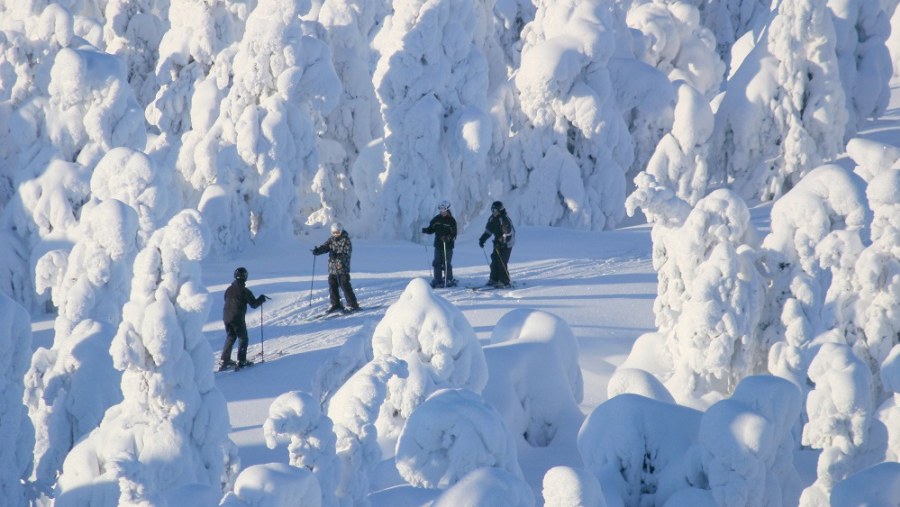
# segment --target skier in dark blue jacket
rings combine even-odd
[[[223,318],[226,332],[226,340],[221,354],[219,372],[234,367],[238,369],[254,364],[246,358],[249,339],[245,318],[248,306],[257,308],[270,298],[262,294],[258,298],[245,286],[248,278],[248,271],[243,267],[238,267],[234,272],[234,281],[226,290],[224,296]],[[237,357],[237,363],[231,360],[232,349],[236,340],[239,341]]]

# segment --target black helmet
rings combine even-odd
[[[246,268],[242,267],[238,267],[234,272],[234,279],[242,281],[246,281],[248,277],[248,272]]]
[[[504,206],[502,202],[500,201],[494,201],[491,206],[491,211],[502,211],[504,210]]]

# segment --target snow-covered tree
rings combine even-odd
[[[844,231],[858,236],[857,243],[864,244],[870,215],[864,192],[865,185],[858,177],[835,165],[825,165],[813,170],[795,187],[772,206],[770,231],[763,242],[762,259],[771,283],[761,326],[764,341],[769,349],[769,371],[776,375],[792,380],[804,394],[808,391],[806,372],[814,351],[811,345],[814,339],[828,329],[823,310],[832,278],[826,268],[821,265],[816,249],[830,234]],[[846,264],[836,258],[831,263]]]
[[[891,31],[887,12],[880,2],[865,0],[827,0],[827,4],[832,14],[836,38],[835,46],[846,103],[845,107],[848,117],[845,136],[850,139],[868,119],[881,115],[886,109],[890,96],[889,82],[894,72],[889,52],[885,43]]]
[[[105,17],[104,34],[105,48],[107,52],[121,57],[127,68],[128,81],[142,107],[148,104],[155,97],[157,84],[154,73],[159,55],[160,41],[168,26],[170,0],[106,0],[104,13]],[[180,17],[187,13],[175,12],[174,17]]]
[[[395,442],[406,421],[417,407],[431,394],[441,388],[465,388],[480,394],[486,384],[488,375],[484,354],[473,329],[460,310],[434,292],[424,279],[416,278],[410,282],[395,304],[390,307],[374,331],[372,338],[374,357],[390,356],[407,362],[409,374],[406,378],[394,377],[388,380],[388,397],[381,406],[377,423],[378,437],[383,449],[387,449],[385,457],[392,456]]]
[[[584,419],[578,405],[583,399],[583,378],[578,362],[578,347],[574,334],[565,321],[550,313],[527,309],[507,313],[497,323],[491,337],[492,344],[483,349],[490,374],[482,395],[501,415],[506,425],[515,437],[520,448],[559,448],[572,443],[564,436],[574,434]],[[533,371],[544,371],[546,375],[534,376]]]
[[[828,503],[833,507],[851,507],[863,505],[890,505],[896,498],[900,498],[900,463],[895,462],[884,462],[859,472],[838,483],[832,490]]]
[[[27,276],[33,276],[33,267],[50,241],[74,241],[72,229],[78,224],[82,206],[89,198],[87,183],[93,169],[106,152],[120,145],[143,150],[146,140],[143,116],[129,86],[120,59],[83,44],[76,49],[62,48],[56,54],[49,76],[48,93],[50,98],[36,97],[28,103],[33,109],[22,106],[10,128],[24,129],[25,134],[16,134],[16,140],[24,142],[27,147],[17,158],[19,165],[13,181],[19,190],[3,211],[3,235],[18,235],[23,254],[14,258],[16,269]],[[17,296],[30,307],[34,306],[33,291]]]
[[[174,217],[151,237],[147,245],[136,257],[130,298],[123,308],[122,319],[110,350],[114,365],[122,374],[121,387],[123,401],[107,410],[99,426],[75,446],[66,458],[57,487],[57,505],[125,505],[161,503],[170,490],[193,485],[219,492],[230,490],[237,467],[236,447],[228,438],[228,420],[225,399],[215,385],[212,362],[213,354],[201,331],[210,310],[208,294],[201,282],[200,262],[209,250],[209,235],[197,211],[185,210]]]
[[[634,148],[626,125],[619,113],[614,87],[608,65],[616,50],[614,20],[604,3],[592,0],[540,3],[534,20],[524,28],[522,62],[515,76],[516,101],[524,116],[513,124],[508,174],[503,177],[511,198],[506,207],[523,223],[569,226],[599,230],[612,228],[622,217],[625,192],[625,174],[634,159]]]
[[[24,486],[29,482],[33,461],[31,452],[34,442],[34,428],[28,417],[26,407],[22,404],[24,387],[23,379],[28,366],[28,360],[32,345],[30,321],[27,310],[0,292],[0,365],[0,452],[0,496],[11,505],[28,505],[28,495]]]
[[[680,82],[675,84],[678,96],[672,130],[661,139],[642,174],[635,178],[635,190],[626,201],[626,211],[632,216],[636,207],[641,207],[651,223],[665,225],[655,218],[662,215],[669,223],[680,224],[685,217],[682,212],[667,210],[653,210],[664,203],[655,195],[654,187],[669,188],[675,196],[691,206],[695,205],[707,192],[710,176],[708,160],[710,149],[709,142],[713,132],[714,117],[707,100],[690,84]]]
[[[322,411],[317,401],[308,393],[293,391],[279,395],[269,407],[269,414],[263,426],[266,444],[271,449],[275,448],[280,439],[289,438],[289,463],[293,466],[307,469],[313,473],[318,481],[322,494],[321,505],[331,507],[339,505],[336,494],[341,472],[341,464],[336,455],[336,437],[334,433],[332,421]]]
[[[693,0],[699,8],[704,26],[708,27],[713,33],[719,54],[726,63],[730,65],[733,46],[743,35],[764,25],[769,19],[773,0]]]
[[[396,378],[405,378],[410,374],[406,362],[390,356],[381,356],[369,362],[350,377],[333,396],[328,405],[327,415],[332,420],[337,438],[336,451],[341,463],[341,476],[337,491],[337,496],[342,507],[362,505],[369,492],[369,481],[368,474],[382,459],[383,452],[378,442],[379,435],[376,425],[381,407],[385,405],[390,395],[389,381]]]
[[[324,119],[324,129],[319,144],[320,164],[326,168],[317,175],[326,204],[314,220],[323,223],[338,215],[344,223],[361,218],[361,209],[371,210],[374,205],[375,191],[378,186],[369,184],[383,168],[380,163],[372,168],[378,171],[373,175],[353,173],[352,169],[360,153],[369,143],[383,136],[382,118],[373,80],[378,54],[376,42],[387,17],[393,10],[391,2],[383,0],[330,0],[323,3],[316,18],[326,30],[335,70],[343,86],[337,105]]]
[[[856,256],[848,260],[852,263],[850,284],[845,293],[854,305],[853,310],[842,316],[843,327],[854,332],[847,342],[852,346],[856,355],[867,362],[877,382],[880,378],[879,373],[881,366],[895,347],[900,343],[900,247],[900,170],[894,169],[882,172],[869,183],[866,192],[869,204],[874,215],[871,226],[871,244]],[[878,402],[890,396],[890,391],[882,394],[879,386]]]
[[[740,381],[731,398],[720,400],[703,413],[679,405],[653,400],[634,394],[622,394],[602,403],[588,416],[578,434],[578,447],[586,468],[599,479],[606,501],[611,505],[792,506],[797,504],[801,486],[797,470],[793,462],[796,446],[791,432],[800,410],[799,391],[787,381],[770,376],[749,376]]]
[[[201,138],[185,142],[179,158],[179,169],[193,188],[202,193],[198,206],[213,234],[213,250],[227,254],[240,250],[251,237],[293,235],[295,225],[304,223],[307,215],[324,205],[319,194],[313,193],[318,166],[314,114],[325,113],[333,108],[339,95],[341,87],[330,61],[330,51],[322,41],[306,33],[299,17],[310,9],[310,2],[298,3],[292,0],[264,0],[249,15],[244,34],[231,63],[233,81],[217,110],[219,116]],[[210,102],[197,100],[196,93],[191,108],[208,107]],[[195,130],[204,122],[194,122]],[[215,74],[229,69],[215,69]]]
[[[375,225],[385,234],[406,238],[418,238],[421,222],[433,215],[433,203],[445,198],[453,201],[457,219],[466,222],[482,209],[487,183],[485,164],[491,140],[492,125],[488,110],[488,64],[483,50],[489,18],[476,0],[402,0],[394,3],[394,12],[380,45],[381,53],[373,78],[384,124],[384,170],[379,177],[381,198],[373,212]]]
[[[401,476],[413,486],[428,488],[447,488],[459,482],[466,474],[480,467],[492,467],[504,470],[521,479],[522,473],[517,460],[516,441],[497,411],[478,395],[466,389],[443,389],[433,393],[410,415],[399,437],[397,444],[396,467]]]
[[[632,206],[640,206],[653,222],[653,262],[658,274],[658,295],[653,307],[659,332],[644,336],[656,342],[663,342],[666,351],[665,372],[645,362],[659,360],[642,354],[632,354],[626,367],[643,369],[658,374],[675,397],[683,403],[705,405],[731,392],[742,377],[763,371],[766,350],[756,333],[765,303],[765,280],[757,265],[758,236],[750,221],[749,210],[739,196],[726,189],[716,190],[699,201],[688,215],[689,205],[668,187],[655,184],[654,177],[644,173],[638,180],[639,189],[629,198],[629,212],[633,212]]]
[[[322,506],[320,487],[315,476],[308,470],[294,467],[281,463],[268,463],[248,467],[241,471],[235,482],[234,492],[228,492],[219,504],[217,498],[205,502],[193,502],[183,497],[176,497],[176,501],[188,505],[218,505],[222,507],[251,507],[264,505],[268,507],[318,507]]]
[[[170,12],[178,14],[169,16],[169,28],[161,37],[158,50],[159,56],[154,70],[156,95],[146,108],[146,119],[162,134],[169,137],[168,142],[179,145],[181,135],[195,128],[194,139],[198,139],[208,130],[218,113],[218,102],[222,99],[221,92],[231,81],[232,75],[227,63],[234,55],[232,50],[224,51],[240,40],[247,17],[256,4],[255,0],[224,0],[213,2],[202,0],[171,0]],[[194,100],[199,101],[195,108]],[[215,63],[215,72],[211,72]]]
[[[716,52],[716,41],[712,32],[700,23],[700,10],[686,2],[649,2],[631,9],[627,12],[626,21],[629,27],[638,30],[643,33],[645,50],[642,56],[643,61],[663,72],[674,82],[681,80],[689,84],[708,100],[720,92],[719,88],[725,72],[725,65]]]
[[[674,372],[666,384],[679,401],[730,394],[743,377],[763,371],[766,351],[756,332],[762,312],[765,295],[765,282],[757,266],[757,240],[748,209],[742,200],[731,191],[720,189],[710,194],[699,202],[680,229],[680,242],[668,249],[673,252],[673,266],[665,268],[681,274],[684,290],[680,309],[668,340],[668,352],[673,356]]]
[[[885,453],[885,460],[900,462],[900,343],[893,347],[891,352],[881,365],[880,376],[883,391],[892,395],[881,404],[876,415],[878,420],[883,424],[887,432],[887,439]]]
[[[95,428],[101,420],[106,409],[120,401],[122,396],[118,386],[122,375],[114,369],[108,351],[130,290],[133,260],[137,252],[138,219],[134,210],[119,201],[111,199],[87,206],[82,216],[81,237],[70,252],[55,250],[43,256],[36,267],[39,293],[51,289],[53,303],[59,310],[54,326],[54,343],[50,349],[40,348],[35,351],[26,379],[26,401],[36,429],[36,445],[34,450],[35,472],[34,482],[40,491],[49,492],[55,482],[66,456],[79,439]]]
[[[657,401],[632,394],[623,394],[601,404],[589,414],[578,433],[577,446],[585,468],[599,479],[608,505],[664,505],[668,496],[690,484],[701,485],[704,479],[697,459],[688,451],[696,446],[702,413],[686,407]]]
[[[809,171],[843,151],[847,117],[845,98],[836,51],[835,29],[825,0],[797,0],[780,2],[763,38],[746,58],[727,83],[726,92],[716,115],[716,128],[712,143],[717,148],[711,163],[723,172],[716,177],[748,200],[774,200],[792,188]]]
[[[525,481],[516,475],[497,467],[483,467],[474,470],[466,475],[458,482],[446,490],[432,503],[432,507],[451,507],[463,505],[488,505],[500,507],[534,507],[535,503],[534,493]]]
[[[584,469],[564,466],[556,466],[547,471],[543,479],[542,488],[542,495],[545,507],[593,506],[598,507],[608,507],[597,478]]]
[[[699,438],[703,467],[711,494],[718,506],[751,507],[789,507],[797,505],[801,491],[801,481],[793,461],[796,444],[791,431],[800,414],[801,402],[799,390],[788,381],[772,376],[750,376],[740,381],[731,398],[716,403],[705,412],[700,423]]]
[[[837,343],[824,343],[809,366],[808,375],[815,386],[809,394],[805,405],[810,420],[803,428],[803,444],[822,450],[818,460],[816,481],[803,491],[799,505],[803,507],[810,507],[827,504],[830,491],[837,483],[858,471],[877,462],[870,454],[871,439],[870,433],[875,405],[872,375],[865,363],[856,357],[848,346]]]

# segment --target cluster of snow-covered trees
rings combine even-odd
[[[23,392],[35,437],[32,460],[22,455],[30,437],[2,446],[20,477],[0,476],[0,489],[11,497],[58,496],[58,502],[153,502],[182,487],[201,497],[233,488],[236,496],[278,473],[299,492],[318,489],[325,504],[359,501],[368,489],[366,471],[396,451],[399,472],[410,484],[435,490],[436,505],[451,505],[476,483],[529,497],[508,438],[524,438],[534,449],[577,442],[586,470],[556,469],[545,499],[566,497],[559,484],[642,503],[641,497],[744,505],[727,483],[766,484],[766,505],[850,497],[844,485],[868,465],[897,459],[900,379],[900,207],[897,151],[853,139],[861,123],[884,111],[900,40],[889,30],[898,2],[871,0],[497,0],[374,0],[0,0],[0,282],[3,350],[11,350],[3,394]],[[638,209],[653,223],[654,263],[658,271],[657,332],[640,339],[615,386],[653,399],[617,396],[580,422],[580,378],[563,323],[542,316],[546,336],[503,340],[481,351],[462,317],[414,283],[425,308],[397,304],[400,315],[386,317],[365,357],[350,358],[312,400],[296,393],[278,403],[267,426],[272,443],[289,434],[293,461],[313,475],[265,466],[235,483],[234,451],[223,427],[198,436],[191,426],[220,417],[225,403],[214,387],[199,325],[208,311],[196,263],[208,253],[231,255],[252,240],[300,232],[338,218],[361,234],[410,239],[438,199],[450,199],[463,226],[497,198],[519,223],[607,230]],[[30,311],[56,310],[53,347],[38,350],[23,368],[19,303]],[[415,427],[447,424],[477,421],[466,432],[491,446],[453,450],[418,440]],[[543,348],[553,349],[564,385],[537,388],[504,364],[527,363]],[[821,450],[818,479],[800,495],[792,480],[789,451],[797,443]],[[130,432],[163,436],[175,448],[99,445]],[[700,428],[734,423],[747,424],[746,443],[712,439]],[[772,199],[771,230],[764,238],[751,225],[748,207]],[[448,336],[406,336],[406,329],[434,317]],[[29,426],[13,402],[0,425],[6,436]],[[655,447],[627,457],[617,443],[637,436]],[[509,384],[524,386],[530,402],[509,407]],[[828,163],[847,151],[857,163],[855,174]],[[652,420],[680,419],[672,440]],[[411,354],[411,340],[427,340],[427,358]],[[593,425],[609,425],[623,432],[600,435]],[[648,348],[669,351],[662,358],[644,353]],[[620,422],[629,413],[647,425]],[[790,412],[796,396],[803,410]]]
[[[198,209],[212,233],[212,253],[231,255],[252,240],[304,231],[338,218],[358,235],[412,238],[438,200],[450,199],[463,226],[484,210],[485,204],[501,198],[519,223],[598,229],[612,229],[625,217],[624,199],[634,188],[633,178],[644,170],[697,200],[713,188],[728,187],[750,200],[778,198],[812,168],[837,156],[862,122],[885,109],[892,66],[888,37],[895,2],[802,0],[797,2],[694,0],[439,1],[265,0],[1,1],[0,14],[0,232],[4,241],[0,289],[33,311],[49,305],[49,294],[36,295],[35,268],[48,251],[70,248],[78,240],[83,205],[95,197],[90,181],[106,153],[124,147],[144,155],[153,172],[165,172],[166,206],[154,205],[156,227],[182,208]]]
[[[619,389],[669,403],[675,402],[704,411],[704,419],[735,399],[748,378],[779,377],[793,384],[792,393],[772,394],[773,399],[797,398],[773,414],[762,414],[766,425],[779,421],[779,445],[820,449],[815,483],[801,491],[783,484],[765,493],[782,495],[778,502],[767,497],[758,505],[858,505],[873,500],[872,494],[895,495],[896,489],[880,493],[860,487],[855,474],[892,477],[891,484],[899,483],[897,414],[900,408],[897,384],[900,332],[900,255],[897,245],[900,219],[900,157],[895,149],[872,141],[852,140],[847,148],[856,166],[854,173],[834,164],[818,165],[771,206],[770,231],[764,236],[754,229],[746,203],[733,191],[719,188],[699,200],[693,207],[672,188],[657,184],[650,174],[638,178],[643,186],[629,198],[629,206],[640,206],[653,223],[654,265],[659,275],[655,312],[658,331],[640,337],[619,372],[641,380],[618,381],[632,387]],[[765,464],[763,472],[784,478],[787,463],[777,460]],[[733,503],[711,489],[714,505],[756,505],[741,500]],[[758,442],[740,444],[765,455]],[[649,428],[648,432],[665,435],[665,428]],[[786,414],[796,404],[797,413],[787,418]],[[856,485],[841,487],[849,479]]]

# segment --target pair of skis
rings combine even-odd
[[[308,321],[323,319],[328,319],[359,314],[375,310],[383,306],[384,305],[376,305],[354,310],[348,310],[329,312],[323,312],[314,314],[305,319]]]

